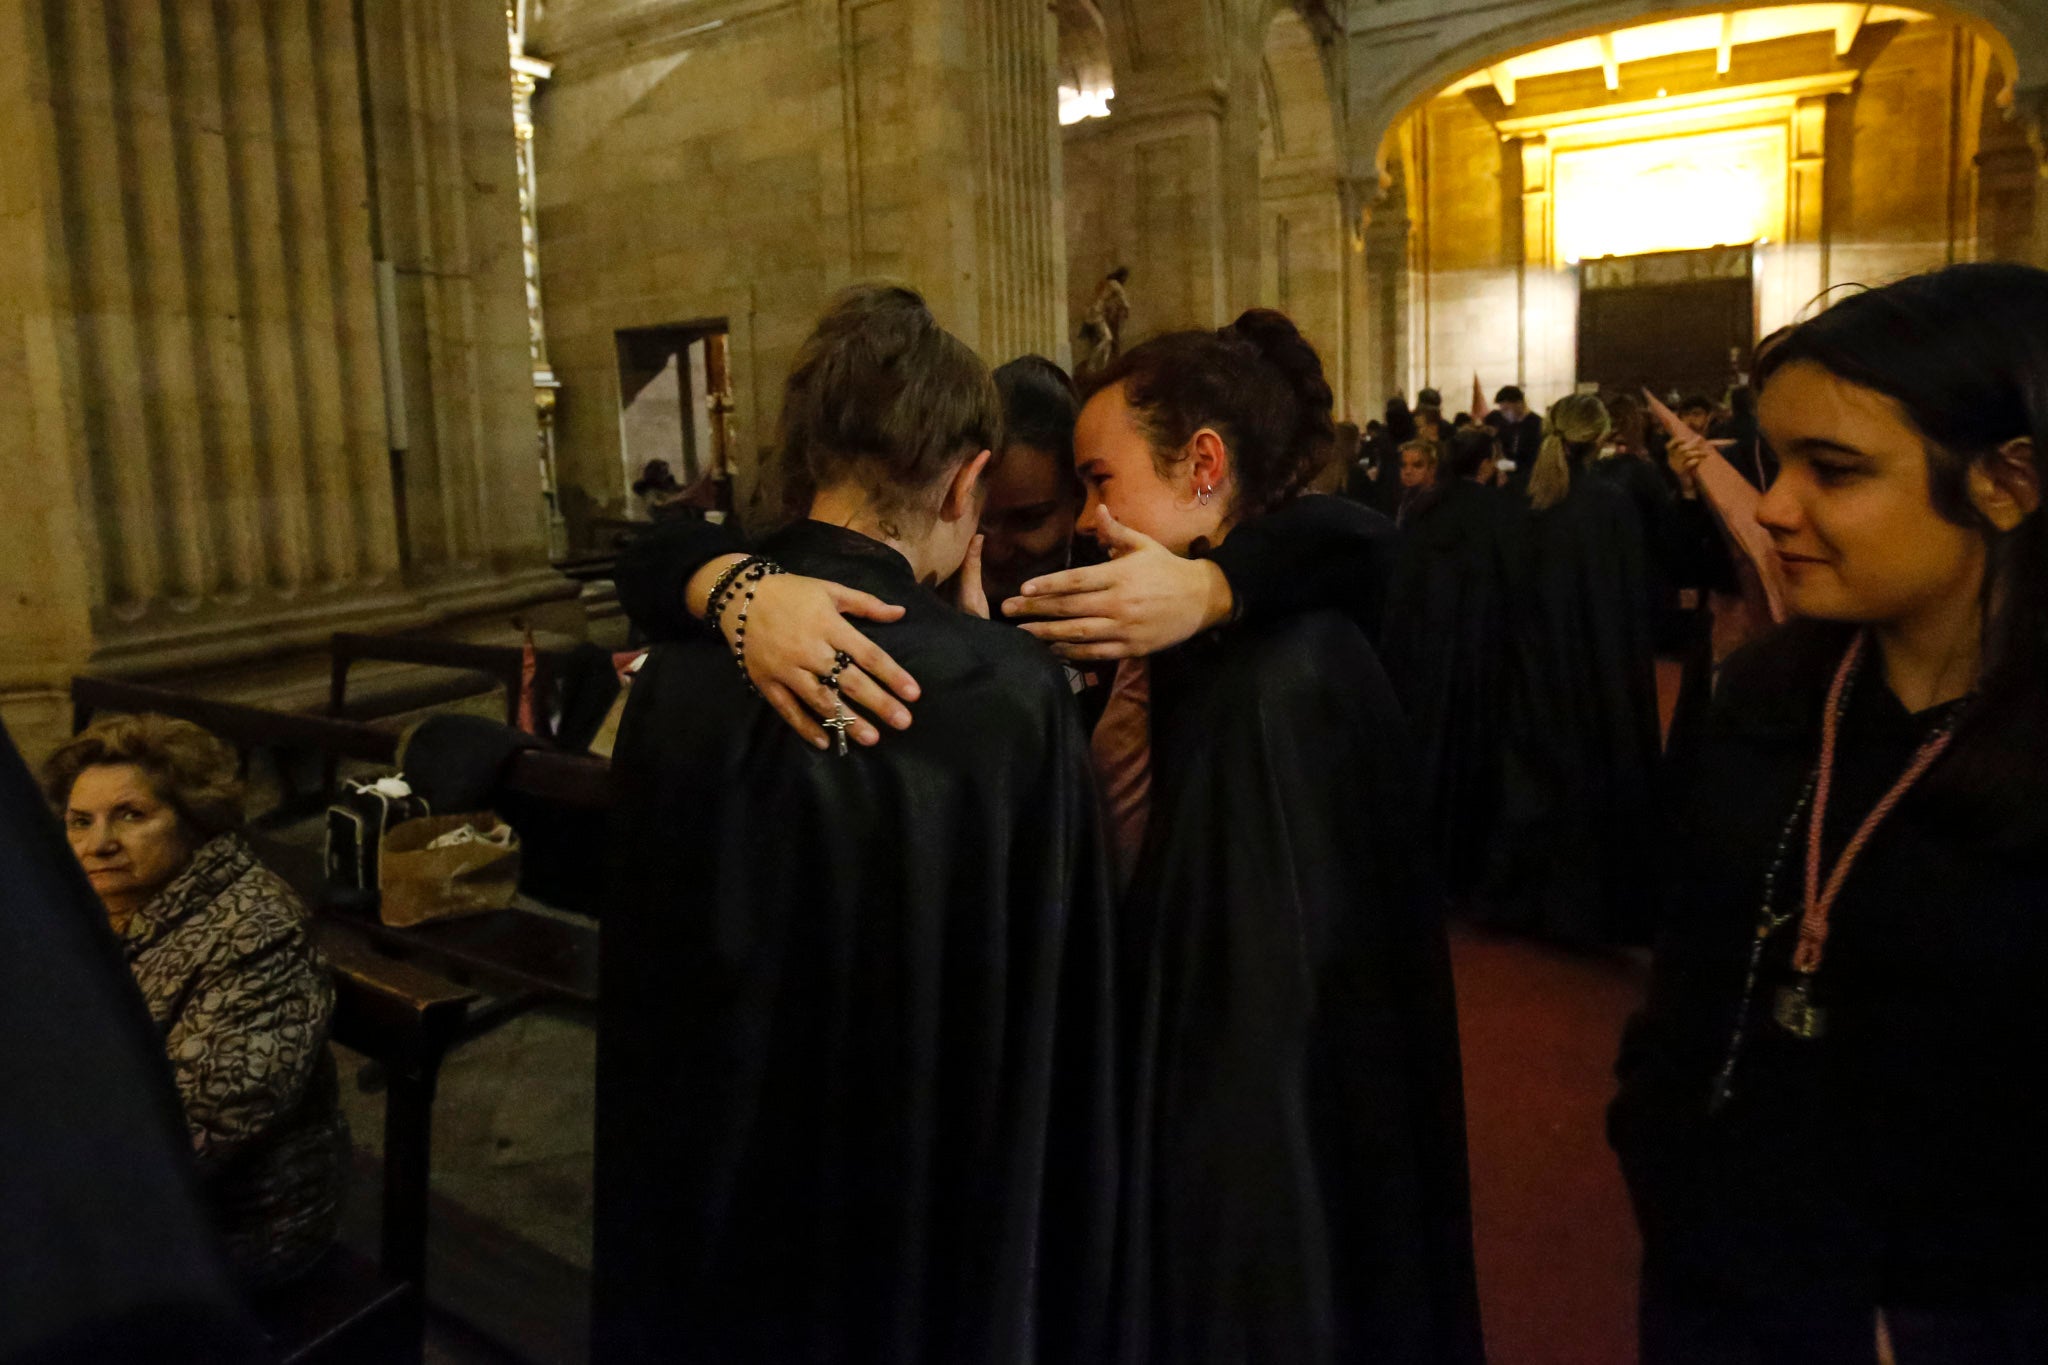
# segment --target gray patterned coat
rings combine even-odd
[[[309,916],[292,889],[261,864],[240,834],[217,836],[197,850],[188,866],[133,916],[122,939],[126,958],[164,1041],[184,1110],[202,1184],[238,1276],[251,1288],[281,1283],[308,1269],[334,1241],[348,1139],[339,1109],[335,1065],[327,1044],[334,1002],[333,987],[311,938]]]

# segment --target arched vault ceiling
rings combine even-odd
[[[1602,31],[1685,16],[1761,7],[1674,3],[1667,0],[1393,0],[1378,4],[1351,4],[1348,18],[1350,112],[1349,153],[1357,173],[1370,173],[1387,134],[1414,104],[1462,77],[1513,54]],[[1926,0],[1913,8],[1979,23],[2014,73],[2018,98],[2038,116],[2048,101],[2048,0]]]

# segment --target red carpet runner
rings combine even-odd
[[[1604,1139],[1603,1110],[1612,1093],[1611,1070],[1622,1025],[1640,1000],[1646,968],[1621,958],[1590,958],[1461,927],[1453,929],[1453,953],[1459,997],[1479,1282],[1490,1365],[1632,1365],[1638,1245],[1622,1181]]]

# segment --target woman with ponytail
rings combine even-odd
[[[2048,1360],[2048,1090],[2048,761],[2048,527],[2038,509],[2048,446],[2048,272],[2016,265],[1963,265],[1847,297],[1786,335],[1759,364],[1761,427],[1782,468],[1755,513],[1784,568],[1793,622],[1727,660],[1674,822],[1664,917],[1647,1008],[1629,1029],[1610,1126],[1644,1232],[1644,1365],[1898,1361],[2011,1365]]]
[[[1024,633],[967,615],[933,591],[974,554],[990,468],[1003,448],[1001,399],[987,367],[908,289],[859,285],[840,293],[797,352],[781,405],[781,448],[811,490],[805,518],[761,540],[713,595],[710,618],[731,631],[732,648],[709,630],[652,649],[634,684],[610,770],[618,791],[616,891],[636,912],[606,926],[602,960],[605,1019],[598,1045],[592,1357],[609,1365],[918,1361],[1019,1365],[1104,1358],[1117,1208],[1112,909],[1087,747],[1063,669]],[[846,744],[855,650],[824,654],[805,683],[839,733],[830,747],[804,743],[748,684],[749,620],[761,584],[798,574],[898,606],[895,620],[866,627],[930,687],[916,728],[874,748]]]
[[[1590,471],[1610,430],[1609,414],[1596,395],[1573,395],[1558,402],[1547,415],[1541,449],[1527,487],[1531,506],[1519,569],[1519,614],[1507,709],[1502,814],[1476,911],[1492,924],[1580,945],[1644,942],[1648,935],[1647,821],[1659,746],[1654,669],[1645,603],[1645,552],[1639,519],[1626,491]]]
[[[1127,1365],[1221,1365],[1226,1361],[1475,1363],[1481,1356],[1469,1224],[1459,1059],[1446,942],[1422,824],[1414,749],[1391,687],[1359,622],[1373,608],[1357,601],[1353,611],[1305,610],[1235,627],[1122,665],[1093,747],[1128,888],[1121,905],[1119,971],[1127,1128],[1120,1307]],[[1219,330],[1167,334],[1135,347],[1095,380],[1076,429],[1076,462],[1089,498],[1081,523],[1117,557],[1161,552],[1202,558],[1295,501],[1328,453],[1333,399],[1316,352],[1284,316],[1260,309]]]

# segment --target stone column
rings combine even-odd
[[[1518,368],[1517,383],[1528,384],[1535,352],[1541,350],[1548,326],[1547,304],[1553,291],[1550,284],[1557,267],[1553,237],[1554,220],[1551,176],[1553,167],[1552,148],[1541,134],[1521,139],[1518,143],[1521,187],[1520,253],[1515,262],[1518,270],[1517,346]]]
[[[561,387],[549,361],[541,285],[537,217],[538,185],[532,102],[540,83],[552,75],[553,65],[524,53],[524,26],[515,21],[510,26],[514,129],[518,162],[519,208],[536,421],[536,450],[551,558],[559,558],[567,552],[566,528],[558,503],[554,416]]]
[[[1789,130],[1790,183],[1786,209],[1787,300],[1796,311],[1826,291],[1830,277],[1826,216],[1826,156],[1832,97],[1823,95],[1798,99],[1792,114]]]
[[[2016,89],[2011,102],[2012,116],[2020,123],[2034,157],[2039,178],[2034,186],[2031,243],[2027,259],[2036,266],[2048,269],[2048,83]]]
[[[406,514],[403,542],[409,583],[425,604],[440,613],[493,610],[553,588],[557,581],[547,563],[547,530],[535,445],[532,354],[519,205],[520,171],[511,100],[506,98],[507,54],[503,10],[452,0],[361,0],[367,73],[382,73],[370,85],[369,132],[376,166],[374,249],[395,280],[397,382],[408,446],[397,459]]]
[[[1402,185],[1396,183],[1383,193],[1379,203],[1369,211],[1364,230],[1365,338],[1369,358],[1363,367],[1368,402],[1381,402],[1406,387],[1409,370],[1409,257],[1412,226]]]
[[[846,36],[842,55],[850,148],[851,276],[899,278],[917,284],[944,322],[996,363],[1026,351],[1053,352],[1065,334],[1064,242],[1061,238],[1056,77],[1056,31],[1050,11],[1036,0],[841,0]]]
[[[1220,206],[1224,198],[1225,91],[1214,85],[1193,91],[1116,93],[1110,118],[1092,126],[1078,124],[1069,141],[1086,141],[1086,154],[1103,181],[1093,190],[1104,211],[1099,221],[1107,241],[1076,242],[1076,254],[1093,253],[1093,268],[1072,278],[1070,296],[1078,309],[1104,270],[1119,263],[1131,269],[1128,340],[1188,326],[1217,326],[1228,320],[1230,305],[1230,238]],[[1251,178],[1240,181],[1234,198],[1255,202],[1256,165]]]
[[[513,195],[498,190],[514,173],[501,15],[440,0],[364,0],[371,28],[433,30],[434,42],[364,54],[353,0],[54,3],[0,0],[0,89],[10,135],[0,146],[0,367],[18,398],[18,418],[0,438],[0,470],[17,494],[0,513],[9,591],[0,610],[0,710],[46,737],[69,675],[87,670],[145,676],[216,671],[320,645],[332,630],[420,625],[453,610],[444,585],[406,571],[387,439],[376,300],[377,227],[415,210],[458,238],[508,242],[505,270],[484,250],[463,340],[460,394],[411,414],[422,430],[443,410],[476,426],[467,478],[454,486],[472,534],[461,550],[482,576],[478,600],[529,602],[558,591],[545,566],[531,464],[489,426],[506,393],[527,393]],[[496,124],[470,117],[462,156],[440,183],[394,197],[382,175],[401,140],[424,145],[488,102]],[[364,82],[394,137],[366,137]],[[518,357],[512,388],[499,383],[498,351]],[[438,497],[452,482],[435,473],[414,498]],[[525,526],[502,510],[522,499]]]
[[[979,155],[975,157],[979,339],[981,352],[995,364],[1028,352],[1055,355],[1067,334],[1065,237],[1056,85],[1057,27],[1051,7],[1038,0],[980,0],[966,9],[974,31]]]

